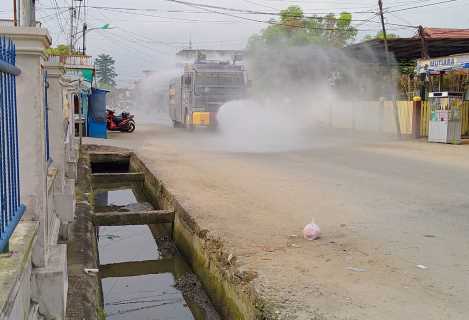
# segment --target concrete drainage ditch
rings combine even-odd
[[[240,273],[231,264],[220,240],[210,238],[208,230],[202,230],[186,211],[165,187],[134,154],[122,149],[87,145],[83,147],[79,165],[80,173],[77,198],[82,199],[78,204],[89,204],[89,219],[84,218],[75,235],[86,229],[85,223],[92,226],[88,232],[97,241],[88,244],[90,252],[95,255],[95,261],[76,259],[77,265],[71,266],[70,285],[68,306],[73,310],[73,305],[80,304],[96,308],[97,319],[143,319],[148,318],[165,319],[266,319],[265,307],[249,284],[254,275]],[[89,268],[94,266],[99,271],[95,276],[95,286],[77,289],[84,280],[88,281],[93,275],[84,276],[77,271],[78,266]],[[89,303],[94,291],[97,303]],[[70,251],[84,252],[79,246]],[[73,316],[68,319],[83,319]]]
[[[174,210],[160,210],[157,201],[148,197],[144,189],[144,175],[138,172],[129,172],[129,157],[113,154],[96,154],[90,154],[90,160],[93,201],[93,223],[96,227],[99,273],[103,310],[106,318],[119,319],[202,319],[220,319],[216,311],[198,279],[180,254],[172,238],[174,218]]]

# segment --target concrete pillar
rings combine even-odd
[[[68,127],[69,120],[68,111],[64,112],[64,101],[66,93],[65,88],[68,84],[63,77],[65,70],[63,65],[46,63],[46,67],[48,74],[48,81],[49,85],[48,92],[48,105],[49,125],[52,165],[57,171],[55,179],[55,191],[53,197],[53,205],[56,213],[60,221],[60,236],[65,239],[68,237],[68,224],[74,220],[75,210],[75,188],[74,190],[75,180],[66,177],[66,170],[68,170],[68,161],[66,158],[66,141],[69,128]]]
[[[46,29],[30,27],[0,27],[0,34],[8,37],[16,43],[17,65],[22,71],[17,78],[17,98],[20,166],[20,181],[21,201],[27,205],[26,217],[39,221],[40,226],[33,256],[33,264],[37,266],[44,266],[46,261],[48,228],[47,223],[47,163],[45,156],[44,95],[44,69],[45,49],[51,45],[51,39]]]
[[[19,24],[20,26],[29,27],[35,27],[36,25],[35,4],[36,0],[20,0],[20,7],[19,5],[20,13],[20,19]]]
[[[77,142],[75,136],[75,125],[74,102],[74,97],[80,93],[79,89],[80,83],[79,79],[75,79],[70,81],[67,93],[67,98],[69,106],[67,112],[68,110],[69,124],[69,137],[68,141],[66,145],[66,155],[67,167],[65,171],[67,178],[74,179],[76,180],[77,176],[77,162],[78,158],[77,149]]]
[[[49,85],[48,92],[48,108],[49,124],[50,140],[52,164],[57,170],[56,182],[57,190],[59,193],[63,192],[64,184],[64,173],[65,153],[64,142],[66,137],[65,134],[66,127],[63,109],[63,82],[61,81],[64,73],[64,66],[57,64],[51,64],[47,63],[46,68],[48,75],[48,81]]]

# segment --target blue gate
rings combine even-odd
[[[20,202],[19,167],[19,157],[17,116],[16,97],[16,76],[20,74],[20,70],[15,67],[16,57],[15,47],[12,41],[4,38],[0,38],[0,205],[1,209],[0,222],[0,253],[8,249],[9,239],[24,212],[25,208]]]

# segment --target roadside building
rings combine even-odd
[[[456,91],[464,93],[466,98],[461,108],[461,136],[469,136],[469,103],[468,99],[469,81],[468,65],[469,43],[469,29],[427,28],[419,27],[415,36],[408,38],[397,38],[388,40],[388,45],[394,67],[400,69],[401,73],[399,80],[399,90],[398,99],[400,103],[399,112],[399,120],[402,132],[406,132],[416,137],[427,136],[428,132],[428,125],[430,114],[427,100],[430,92],[437,91]],[[380,39],[375,39],[348,46],[345,51],[359,60],[363,56],[369,56],[364,53],[373,52],[375,59],[371,63],[377,65],[386,65],[386,60],[384,46],[384,41]],[[363,62],[370,64],[370,60]]]

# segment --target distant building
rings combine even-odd
[[[237,62],[244,61],[246,53],[244,50],[223,50],[201,49],[183,49],[176,54],[177,56],[186,60],[192,61],[201,60],[217,60],[222,61]]]

